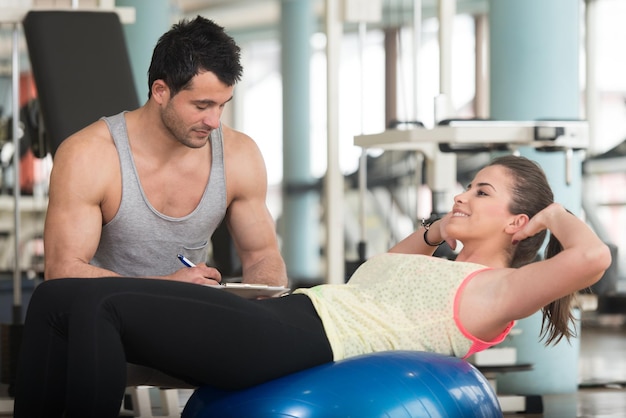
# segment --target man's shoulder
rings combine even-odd
[[[251,138],[246,134],[227,125],[223,124],[221,125],[222,135],[225,141],[226,140],[251,140]]]
[[[64,140],[60,145],[55,157],[66,155],[73,155],[77,153],[88,153],[105,157],[108,152],[115,150],[115,146],[110,133],[106,124],[103,120],[98,120],[73,134]]]
[[[255,154],[259,152],[257,144],[250,136],[242,132],[222,124],[222,132],[225,154],[238,154],[240,158],[245,156],[241,154],[245,151],[251,152]]]

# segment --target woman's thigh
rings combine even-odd
[[[221,290],[198,285],[168,281],[144,279],[112,278],[108,279],[79,279],[93,282],[88,285],[79,284],[73,285],[82,295],[73,299],[72,315],[80,318],[84,330],[74,332],[97,335],[87,329],[93,326],[89,319],[95,315],[107,325],[112,323],[117,328],[127,361],[158,369],[196,384],[207,384],[227,388],[244,387],[333,360],[332,353],[321,323],[309,299],[302,294],[263,300],[248,300]]]

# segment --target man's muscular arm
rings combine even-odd
[[[51,279],[67,277],[93,277],[116,276],[115,272],[99,268],[89,264],[98,246],[103,221],[101,205],[106,196],[112,173],[107,165],[111,157],[105,139],[101,133],[101,128],[95,123],[64,141],[56,152],[50,180],[49,200],[44,229],[45,264],[44,275],[45,279]]]
[[[243,283],[257,283],[280,286],[286,286],[288,282],[285,264],[279,250],[275,224],[266,206],[267,188],[267,179],[266,168],[260,151],[252,139],[241,133],[225,128],[225,161],[227,185],[227,191],[229,202],[226,220],[236,248],[242,262],[243,274]]]

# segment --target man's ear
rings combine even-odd
[[[505,229],[507,233],[513,234],[524,228],[528,223],[530,219],[527,214],[516,214],[518,215],[513,215],[511,220]]]
[[[164,81],[159,79],[154,81],[152,85],[152,95],[159,104],[163,104],[169,97],[169,88]]]

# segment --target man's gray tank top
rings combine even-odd
[[[221,127],[212,131],[210,138],[212,157],[211,169],[206,188],[199,204],[190,214],[179,218],[167,216],[157,211],[149,202],[140,183],[130,148],[124,112],[114,116],[103,118],[110,131],[119,155],[122,181],[122,195],[120,205],[117,213],[110,222],[103,226],[99,246],[91,262],[92,265],[108,269],[124,276],[139,277],[168,275],[184,267],[178,259],[176,254],[182,254],[195,263],[207,262],[210,238],[226,214],[226,190],[223,157],[223,140]]]

